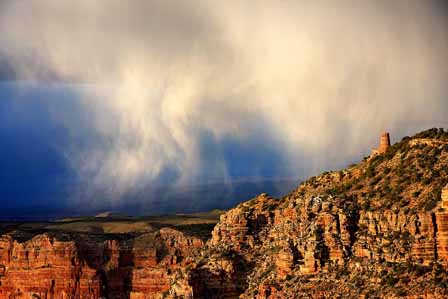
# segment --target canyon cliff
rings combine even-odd
[[[186,274],[184,280],[176,282],[190,287],[193,291],[173,298],[256,298],[260,299],[289,298],[448,298],[448,134],[442,130],[432,129],[407,138],[381,152],[376,151],[357,165],[353,165],[344,170],[323,173],[304,182],[290,194],[279,200],[263,194],[247,202],[242,203],[222,216],[202,254]]]
[[[6,235],[0,238],[0,298],[15,299],[94,299],[103,298],[118,299],[125,298],[142,299],[163,298],[170,288],[173,271],[179,267],[183,267],[191,263],[191,259],[200,249],[203,245],[203,241],[195,237],[189,237],[176,230],[168,228],[164,228],[156,232],[144,234],[134,238],[101,240],[95,238],[83,236],[71,236],[60,233],[56,234],[44,234],[38,235],[27,241],[19,242],[11,237]]]
[[[27,240],[20,240],[7,233],[0,238],[0,298],[15,299],[71,299],[126,298],[138,299],[161,298],[209,298],[213,299],[252,298],[262,299],[291,298],[448,298],[448,133],[438,129],[431,129],[406,138],[380,152],[376,152],[359,163],[344,170],[327,172],[301,183],[293,192],[279,199],[262,194],[237,206],[221,216],[208,241],[172,228],[165,228],[136,236],[93,240],[89,235],[40,233]]]

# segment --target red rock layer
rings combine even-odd
[[[46,235],[40,235],[25,243],[19,243],[8,236],[4,236],[0,238],[0,264],[3,269],[3,274],[0,278],[0,298],[23,299],[27,298],[31,299],[48,298],[79,298],[94,299],[102,296],[101,279],[97,274],[96,270],[88,266],[85,261],[79,258],[78,249],[75,242],[60,242]]]
[[[336,273],[335,269],[349,269],[347,273],[364,273],[365,282],[381,284],[381,275],[369,282],[369,271],[381,272],[381,266],[384,262],[407,265],[433,265],[436,261],[446,270],[448,266],[448,213],[440,212],[436,213],[430,212],[414,214],[396,213],[391,211],[377,212],[366,212],[338,199],[313,197],[280,202],[262,194],[254,200],[244,203],[222,216],[220,221],[213,231],[202,261],[196,264],[190,272],[188,280],[182,286],[193,298],[271,298],[292,298],[288,290],[294,289],[294,285],[286,288],[280,284],[291,279],[305,277],[305,283],[296,284],[304,287],[310,284],[307,279],[318,279],[323,275]],[[338,295],[336,286],[328,286],[327,289],[317,289],[303,290],[311,298],[331,298]],[[443,298],[443,294],[433,296],[425,290],[415,289],[416,294],[430,298]],[[347,294],[355,297],[363,295],[355,290],[347,290]],[[318,281],[315,286],[320,285],[324,282]],[[178,295],[171,298],[182,298]]]
[[[201,240],[193,237],[186,237],[183,233],[170,229],[163,229],[156,233],[143,235],[135,239],[123,241],[113,240],[97,243],[84,240],[60,241],[56,238],[45,234],[39,235],[28,241],[20,243],[5,235],[0,238],[0,298],[17,299],[78,299],[121,298],[146,299],[159,298],[170,289],[172,272],[179,267],[184,267],[190,263],[193,255],[197,254],[203,244]]]

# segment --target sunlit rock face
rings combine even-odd
[[[62,242],[46,235],[40,235],[24,243],[19,243],[10,237],[3,236],[0,241],[0,263],[4,269],[3,274],[0,278],[0,294],[2,298],[18,298],[29,299],[58,297],[63,298],[99,298],[103,295],[102,282],[102,277],[98,275],[93,265],[89,265],[87,261],[80,258],[79,250],[75,242]],[[95,258],[96,253],[92,252],[92,257]]]
[[[264,194],[239,205],[222,216],[219,223],[215,227],[200,260],[186,274],[188,278],[183,281],[185,287],[190,286],[195,298],[366,298],[446,298],[448,294],[448,213],[445,207],[447,197],[448,169],[448,135],[438,130],[428,130],[387,148],[384,152],[368,157],[362,162],[345,170],[325,173],[301,184],[295,191],[281,199],[276,199]]]
[[[441,265],[442,273],[446,274],[446,238],[448,228],[441,224],[447,216],[443,213],[421,213],[411,216],[389,212],[381,213],[361,211],[358,215],[338,207],[319,203],[314,200],[295,207],[282,207],[282,202],[263,195],[250,201],[248,206],[240,206],[228,212],[214,230],[203,260],[198,261],[184,283],[192,288],[187,290],[193,294],[195,298],[237,298],[241,295],[245,298],[296,298],[290,296],[299,290],[293,284],[289,285],[288,281],[292,279],[305,279],[302,291],[314,298],[332,298],[338,294],[329,287],[323,290],[318,289],[322,279],[333,279],[337,283],[336,274],[350,270],[368,280],[369,271],[379,273],[389,267],[384,264],[405,265],[410,268],[414,265],[426,266],[431,269],[437,263]],[[428,298],[443,298],[443,289],[430,288],[410,291]],[[348,288],[338,290],[348,295],[355,296],[356,290]],[[381,277],[375,277],[372,282],[381,283]],[[383,297],[388,299],[391,294],[385,291]],[[315,281],[308,279],[314,277]]]
[[[170,281],[172,274],[175,269],[184,267],[191,262],[191,258],[200,249],[203,244],[201,240],[193,237],[188,237],[176,230],[165,228],[154,234],[145,234],[134,239],[124,240],[109,240],[100,242],[93,240],[78,239],[61,241],[56,237],[45,234],[36,236],[30,240],[20,243],[9,236],[3,236],[0,240],[0,298],[23,299],[33,299],[56,298],[69,299],[130,298],[139,299],[160,298],[170,289]]]
[[[48,299],[53,298],[76,299],[123,298],[128,299],[179,298],[217,299],[332,298],[422,298],[439,299],[448,297],[448,213],[446,206],[448,175],[448,133],[438,130],[429,130],[408,138],[388,148],[385,153],[367,157],[359,164],[340,171],[327,172],[304,182],[288,195],[278,200],[264,193],[239,205],[222,215],[206,244],[200,239],[170,228],[166,228],[132,237],[88,237],[84,235],[44,234],[25,240],[5,235],[0,238],[0,298]]]

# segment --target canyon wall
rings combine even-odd
[[[200,239],[186,236],[180,232],[169,228],[165,228],[155,233],[145,234],[138,237],[124,240],[109,240],[101,241],[78,237],[56,236],[49,234],[38,235],[24,242],[19,242],[6,234],[0,238],[0,298],[19,299],[96,299],[102,298],[119,299],[144,299],[161,298],[166,295],[171,285],[172,273],[180,267],[186,267],[204,244]]]
[[[331,278],[337,285],[338,281],[337,274],[347,272],[362,274],[359,279],[376,279],[375,283],[382,284],[381,276],[393,270],[393,265],[404,265],[409,268],[423,266],[429,272],[436,264],[445,275],[448,267],[448,212],[431,212],[408,215],[401,212],[366,212],[330,197],[325,199],[314,197],[285,202],[262,195],[252,201],[242,204],[221,217],[221,221],[214,229],[212,238],[208,243],[204,259],[196,264],[190,275],[188,282],[193,289],[194,298],[238,298],[239,294],[244,298],[300,298],[300,291],[312,298],[333,298],[338,296],[336,285],[326,288],[322,280]],[[408,296],[402,298],[417,298],[421,295],[425,298],[446,298],[446,289],[421,285],[420,289],[408,290]],[[360,290],[347,283],[346,289],[342,292],[349,298],[361,298],[366,295],[359,292]],[[300,288],[295,284],[285,287],[289,280],[304,279]],[[389,294],[379,298],[396,298]],[[419,279],[427,279],[423,273]]]
[[[169,228],[133,237],[115,237],[84,235],[46,234],[38,235],[28,240],[19,240],[6,234],[0,238],[0,299],[154,299],[158,298],[183,299],[214,299],[347,298],[376,298],[437,299],[448,298],[448,133],[438,129],[431,129],[386,148],[384,152],[367,157],[360,163],[339,171],[325,172],[304,182],[288,195],[278,200],[264,193],[251,200],[242,203],[221,216],[209,239],[205,244],[199,239]]]

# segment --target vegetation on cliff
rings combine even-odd
[[[191,294],[174,294],[172,298],[191,297],[198,298],[418,298],[446,298],[448,294],[448,215],[441,203],[441,192],[448,183],[448,133],[440,129],[430,129],[411,137],[407,137],[392,146],[383,154],[372,155],[344,170],[325,172],[304,182],[290,194],[280,199],[272,198],[265,194],[239,205],[222,216],[204,250],[200,259],[183,274],[184,280],[175,282],[191,288]]]
[[[385,154],[367,157],[359,164],[340,171],[326,172],[317,177],[313,177],[299,186],[297,190],[291,194],[291,197],[310,195],[330,196],[355,202],[361,209],[370,211],[389,210],[413,213],[424,210],[429,211],[433,209],[441,199],[441,189],[448,184],[448,133],[441,129],[432,129],[422,132],[412,137],[406,137],[389,148]]]

